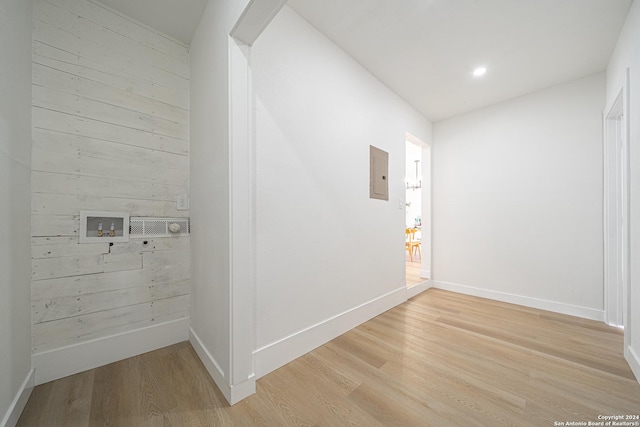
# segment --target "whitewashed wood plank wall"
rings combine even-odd
[[[128,243],[78,244],[79,210],[126,211],[132,216],[188,216],[188,211],[176,211],[176,196],[189,191],[189,48],[92,0],[36,0],[33,13],[33,144],[32,167],[32,298],[33,352],[40,352],[184,317],[188,315],[190,267],[189,237],[156,239],[132,240]]]

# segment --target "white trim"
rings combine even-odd
[[[382,313],[406,301],[407,288],[403,286],[390,292],[306,328],[262,347],[254,351],[255,369],[255,374],[258,379],[267,374],[361,324]]]
[[[255,316],[256,278],[255,202],[256,198],[255,173],[255,122],[254,118],[255,98],[253,91],[251,69],[251,45],[269,24],[285,4],[286,0],[252,1],[246,7],[234,25],[228,41],[229,139],[229,234],[230,241],[229,254],[230,281],[229,286],[229,364],[226,379],[219,367],[210,366],[212,374],[216,376],[218,385],[224,387],[223,393],[231,405],[255,393],[254,354],[256,330]],[[209,358],[216,364],[200,341],[201,358]]]
[[[252,94],[250,67],[251,50],[249,46],[240,44],[233,38],[229,38],[229,183],[229,232],[230,236],[229,277],[230,282],[229,299],[229,370],[226,383],[231,387],[229,403],[234,404],[235,388],[247,382],[253,375],[253,351],[255,347],[255,308],[256,284],[255,271],[256,257],[255,228],[254,141],[252,127],[253,120],[251,104]]]
[[[630,191],[631,187],[631,166],[630,161],[631,143],[630,122],[631,124],[630,107],[630,68],[626,68],[624,84],[623,89],[625,94],[623,110],[624,131],[625,135],[626,151],[626,169],[627,189],[626,212],[627,224],[626,228],[628,233],[631,228],[631,195]],[[626,273],[626,291],[623,295],[624,342],[625,348],[630,348],[631,352],[635,356],[636,366],[634,373],[640,383],[640,369],[638,369],[638,357],[631,346],[632,328],[632,322],[628,320],[633,317],[631,303],[632,299],[631,290],[632,286],[631,281],[631,235],[627,234],[626,238],[627,240],[627,263],[628,267]]]
[[[430,278],[432,261],[432,241],[432,211],[433,201],[432,192],[433,158],[432,147],[431,143],[424,142],[409,132],[405,132],[405,141],[415,145],[421,148],[421,155],[422,161],[421,172],[422,176],[421,201],[422,210],[421,213],[422,221],[421,238],[422,242],[421,251],[421,268],[420,275],[424,278]],[[405,145],[405,155],[406,153],[406,143]]]
[[[629,74],[628,69],[626,77],[615,98],[605,109],[603,116],[603,170],[604,184],[603,207],[604,269],[604,306],[605,322],[610,325],[627,327],[629,287],[630,280],[629,259],[629,233],[628,222],[630,217],[629,206],[629,104],[628,100]],[[628,332],[625,332],[625,343],[628,344]]]
[[[406,298],[407,300],[431,288],[432,286],[432,281],[430,280],[426,280],[423,282],[410,287],[406,288]]]
[[[637,381],[640,382],[640,358],[631,346],[625,346],[625,352],[624,356],[636,378]]]
[[[230,386],[230,399],[228,399],[231,406],[250,396],[256,393],[256,379],[254,374],[251,374],[246,380],[238,384]]]
[[[452,283],[439,281],[431,281],[432,285],[431,287],[494,300],[558,313],[594,320],[603,321],[604,317],[604,311],[597,309],[536,298],[501,292]]]
[[[190,326],[189,329],[189,340],[195,351],[216,384],[228,402],[230,399],[230,389],[226,382],[225,375],[222,369],[215,359],[207,349],[200,338]]]
[[[225,373],[212,355],[207,349],[200,338],[190,326],[189,329],[189,340],[200,359],[221,392],[229,404],[232,405],[249,396],[256,392],[256,376],[252,374],[245,380],[236,385],[230,386],[227,382]]]
[[[287,0],[265,0],[259,1],[251,0],[230,32],[231,36],[250,46],[254,43],[275,17],[280,10],[287,2]]]
[[[182,318],[97,339],[38,353],[32,354],[32,367],[36,370],[35,384],[38,385],[121,360],[184,341],[188,340],[188,318]]]
[[[4,417],[0,423],[0,427],[15,427],[21,415],[35,385],[35,369],[30,369],[15,397],[8,409]]]

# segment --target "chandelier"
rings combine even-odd
[[[422,187],[422,183],[420,178],[419,175],[419,164],[420,160],[415,160],[415,181],[411,182],[407,178],[406,181],[406,189],[410,189],[412,190],[419,189]]]

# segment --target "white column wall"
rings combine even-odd
[[[30,179],[31,131],[31,1],[17,0],[3,0],[0,6],[0,96],[0,224],[4,225],[0,229],[0,425],[14,426],[33,385],[33,378],[31,374],[30,289]]]
[[[245,336],[232,336],[251,318],[252,312],[234,313],[233,308],[244,302],[250,307],[247,274],[241,278],[246,281],[235,288],[238,259],[234,255],[240,240],[233,227],[251,218],[251,214],[236,211],[252,196],[245,180],[247,147],[236,144],[239,133],[250,133],[249,123],[240,124],[233,121],[244,112],[238,112],[236,101],[245,93],[242,103],[248,102],[247,61],[241,57],[249,51],[236,45],[229,35],[248,1],[209,1],[192,41],[190,53],[191,61],[191,157],[190,168],[192,237],[191,242],[192,264],[192,276],[190,324],[190,340],[201,359],[229,402],[233,403],[251,393],[255,388],[250,365],[252,349],[238,344]],[[245,136],[242,143],[248,144]]]

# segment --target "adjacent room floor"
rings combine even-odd
[[[420,258],[415,257],[412,261],[409,256],[407,251],[405,251],[406,261],[406,283],[409,287],[423,282],[429,279],[420,277],[421,263]]]
[[[437,290],[431,289],[258,380],[256,394],[232,407],[228,406],[189,344],[182,343],[36,387],[19,422],[18,426],[294,426],[451,426],[553,426],[555,421],[598,421],[598,415],[634,415],[640,413],[640,387],[622,356],[622,332],[598,322]]]

